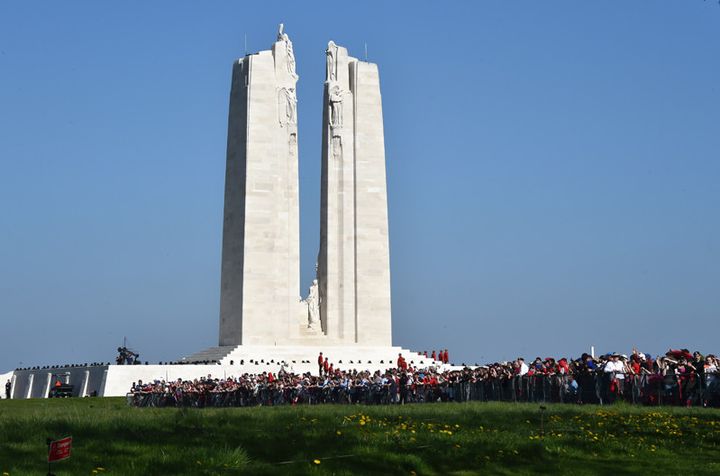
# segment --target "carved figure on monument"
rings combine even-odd
[[[297,100],[294,88],[280,88],[278,94],[278,115],[281,126],[284,126],[288,124],[296,124],[297,120],[296,118]]]
[[[332,153],[334,161],[342,161],[342,140],[341,136],[332,136]]]
[[[338,46],[331,40],[328,44],[326,52],[326,60],[327,70],[326,75],[327,81],[337,81],[337,58]]]
[[[329,98],[331,110],[330,113],[331,118],[330,123],[333,128],[341,128],[343,124],[343,90],[337,85],[332,87],[329,93]]]
[[[277,41],[283,41],[285,46],[287,59],[287,68],[288,72],[294,79],[298,79],[298,75],[296,73],[296,65],[292,43],[289,38],[289,37],[284,31],[284,24],[280,23],[278,32]]]
[[[319,309],[320,302],[318,290],[318,280],[314,279],[310,287],[308,296],[305,300],[308,306],[308,328],[313,329],[317,329],[320,322],[319,317],[320,312]]]
[[[290,157],[295,157],[297,149],[297,135],[296,133],[292,133],[290,134],[289,143],[289,149]]]

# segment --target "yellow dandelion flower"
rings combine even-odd
[[[318,459],[314,459],[313,462],[316,465],[320,465],[321,463],[322,462]]]
[[[336,430],[336,434],[339,436],[342,435],[342,432],[338,430],[337,432]]]
[[[366,424],[367,423],[363,420],[360,420],[359,424],[362,426]]]

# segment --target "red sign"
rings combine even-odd
[[[48,462],[54,462],[63,460],[69,458],[71,454],[72,442],[72,437],[67,437],[62,439],[54,441],[51,441],[49,445]]]

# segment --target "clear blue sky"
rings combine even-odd
[[[379,63],[384,106],[389,197],[394,343],[417,350],[448,347],[454,360],[469,362],[552,355],[576,356],[595,344],[597,351],[629,351],[633,345],[653,354],[677,345],[719,352],[720,296],[720,5],[713,0],[592,2],[560,1],[287,3],[261,9],[262,2],[0,2],[0,371],[24,365],[111,360],[123,337],[149,361],[175,359],[218,342],[220,255],[228,98],[232,60],[244,55],[244,34],[249,52],[270,48],[280,21],[293,40],[298,63],[303,293],[312,277],[319,236],[321,106],[326,42],[332,39],[360,58],[367,42],[370,61]]]

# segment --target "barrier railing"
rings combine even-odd
[[[266,406],[296,404],[376,404],[484,401],[593,404],[611,404],[617,401],[643,405],[720,406],[720,374],[674,374],[666,375],[652,374],[630,375],[611,373],[589,373],[577,375],[538,375],[488,379],[460,378],[433,385],[417,383],[403,386],[392,381],[387,384],[344,385],[340,384],[284,387],[276,384],[259,384],[252,388],[242,387],[229,391],[183,391],[178,389],[171,392],[136,392],[127,394],[128,404],[140,407],[225,407]]]

